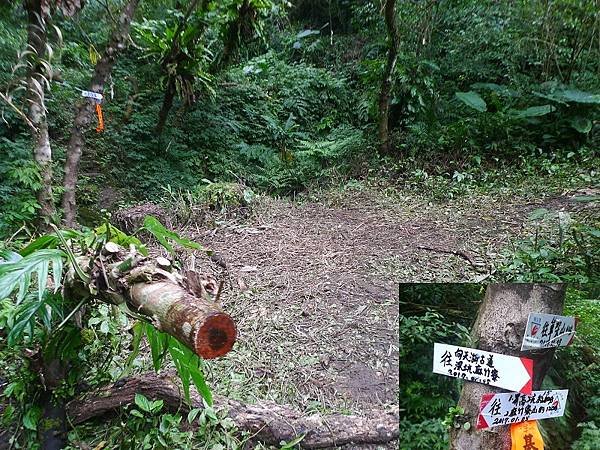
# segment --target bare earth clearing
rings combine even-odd
[[[216,262],[195,262],[227,279],[222,298],[225,310],[231,313],[238,326],[238,343],[227,357],[207,364],[209,384],[220,394],[251,403],[266,399],[295,406],[306,411],[337,411],[368,415],[369,409],[381,409],[398,404],[399,324],[397,282],[466,282],[487,279],[499,261],[499,252],[513,240],[533,231],[526,217],[537,208],[588,216],[593,212],[590,206],[573,200],[574,192],[537,200],[515,197],[503,200],[488,196],[472,197],[442,205],[429,204],[423,200],[396,195],[390,198],[372,191],[352,191],[328,195],[318,203],[301,203],[261,198],[250,218],[217,220],[215,226],[189,225],[179,232],[212,249],[227,266],[225,270]]]
[[[386,198],[374,192],[347,192],[329,197],[325,203],[297,203],[269,199],[260,201],[249,220],[218,222],[216,228],[204,229],[189,227],[183,232],[212,249],[226,261],[229,282],[223,295],[226,310],[232,313],[239,326],[239,342],[227,358],[210,365],[218,375],[212,382],[219,385],[220,393],[246,400],[266,398],[307,408],[330,408],[359,412],[397,402],[398,374],[398,309],[397,282],[425,281],[462,282],[483,280],[494,269],[499,251],[517,237],[532,231],[526,216],[537,207],[588,215],[589,206],[573,201],[573,193],[535,201],[511,197],[510,202],[484,197],[431,206],[412,198]]]

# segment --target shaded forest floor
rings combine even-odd
[[[225,309],[233,315],[239,329],[238,345],[226,358],[208,364],[210,384],[221,394],[249,402],[265,399],[296,406],[304,410],[337,411],[367,414],[370,408],[381,408],[398,403],[399,325],[397,282],[473,282],[492,278],[504,250],[517,238],[533,233],[533,225],[527,218],[533,210],[540,208],[583,216],[590,215],[590,205],[575,201],[574,196],[589,193],[572,191],[534,199],[516,196],[496,197],[489,195],[474,196],[436,205],[412,195],[361,188],[329,191],[310,201],[292,201],[262,198],[256,203],[249,218],[221,218],[213,226],[189,225],[180,232],[212,249],[228,264],[225,271],[214,262],[205,262],[204,270],[219,271],[228,278],[223,298]]]

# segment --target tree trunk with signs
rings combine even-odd
[[[488,286],[484,300],[480,307],[477,319],[472,332],[474,347],[487,351],[508,355],[531,358],[534,362],[533,371],[533,391],[539,389],[553,359],[554,349],[546,349],[533,352],[521,352],[520,349],[526,326],[529,313],[534,312],[552,314],[561,314],[564,306],[565,285],[555,284],[497,284]],[[509,426],[500,426],[484,430],[476,430],[476,425],[481,397],[485,393],[507,392],[494,387],[472,382],[465,382],[458,405],[464,409],[465,415],[461,422],[469,422],[471,426],[468,430],[461,426],[450,430],[450,450],[488,449],[510,450],[511,446]]]
[[[76,188],[79,164],[85,142],[84,134],[92,119],[95,109],[95,103],[93,99],[85,98],[79,102],[70,139],[67,148],[67,156],[65,164],[64,191],[62,203],[64,211],[64,221],[67,226],[72,227],[76,226]],[[120,16],[102,57],[95,66],[94,73],[89,88],[92,92],[103,93],[105,84],[109,78],[118,55],[125,47],[132,19],[138,4],[140,0],[130,0]]]
[[[386,0],[384,7],[384,15],[387,32],[387,39],[388,47],[386,64],[384,70],[379,98],[379,118],[378,135],[380,143],[380,149],[382,153],[390,153],[391,147],[389,136],[389,113],[392,84],[392,77],[396,65],[398,53],[398,34],[395,13],[395,0]]]

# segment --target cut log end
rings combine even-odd
[[[234,323],[230,316],[224,313],[216,313],[209,316],[198,330],[195,339],[195,345],[196,353],[205,359],[217,358],[226,354],[231,350],[236,340],[237,335],[237,331]]]

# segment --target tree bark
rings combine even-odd
[[[79,164],[85,143],[84,132],[91,122],[95,109],[94,101],[86,98],[79,102],[70,139],[67,148],[67,158],[65,163],[64,192],[62,203],[64,214],[64,222],[69,227],[76,227],[76,188]],[[96,65],[94,70],[89,89],[94,92],[103,93],[105,84],[111,73],[118,55],[125,47],[132,19],[138,4],[140,0],[130,0],[120,16],[116,27],[108,43],[103,55]]]
[[[325,416],[318,414],[307,415],[284,406],[271,402],[249,405],[220,396],[214,396],[215,408],[228,410],[228,414],[240,431],[247,431],[253,434],[253,439],[268,445],[278,446],[282,440],[289,441],[302,434],[306,434],[300,445],[305,449],[334,447],[349,444],[383,444],[399,438],[399,411],[397,407],[386,411],[372,411],[364,417],[335,414]],[[194,407],[203,408],[202,398],[195,392],[191,392],[191,406],[184,405],[179,389],[171,380],[149,373],[120,381],[97,392],[71,401],[67,406],[67,412],[71,424],[76,425],[104,414],[118,412],[121,408],[134,403],[135,394],[139,393],[151,399],[162,399],[168,410],[183,413]]]
[[[181,35],[185,30],[189,18],[196,9],[200,0],[192,0],[180,21],[175,32],[169,53],[161,63],[163,69],[167,74],[167,82],[162,104],[155,130],[158,135],[162,133],[172,106],[176,91],[176,83],[175,78],[177,75],[177,66],[190,57],[194,57],[193,49],[187,49],[188,53],[183,53],[180,44]],[[196,32],[196,36],[195,41],[203,34],[206,24],[203,24]],[[202,0],[200,7],[201,11],[206,11],[208,4],[208,0]],[[170,73],[168,65],[175,64],[175,73]]]
[[[208,359],[223,356],[231,350],[236,340],[236,327],[230,316],[226,314],[215,300],[218,296],[218,290],[215,279],[188,270],[184,276],[176,271],[168,272],[170,265],[165,258],[150,258],[144,257],[131,248],[129,252],[116,244],[108,242],[101,255],[92,262],[87,258],[81,258],[80,265],[88,268],[89,282],[85,283],[71,271],[67,279],[65,297],[80,298],[92,291],[97,292],[98,298],[108,303],[119,305],[125,304],[130,312],[153,324],[158,329],[176,338],[201,357]]]
[[[384,7],[384,16],[386,25],[388,46],[386,65],[385,66],[382,81],[379,99],[379,115],[378,136],[380,143],[380,152],[387,155],[391,150],[391,145],[389,135],[389,112],[393,73],[396,65],[398,53],[398,34],[395,16],[395,0],[386,0]]]
[[[553,314],[561,314],[564,306],[565,285],[557,284],[497,284],[488,286],[484,300],[479,309],[478,316],[472,331],[472,339],[478,349],[514,356],[526,356],[534,361],[533,390],[539,390],[552,361],[554,353],[553,349],[531,352],[521,352],[520,348],[529,313],[534,312]],[[472,382],[465,382],[458,405],[463,408],[471,426],[469,430],[462,428],[452,428],[450,434],[450,450],[489,449],[510,450],[511,446],[509,426],[500,426],[484,430],[475,430],[481,396],[486,393],[502,392],[502,390],[494,387]]]
[[[156,133],[160,135],[162,132],[166,123],[169,113],[172,107],[174,98],[176,93],[175,80],[173,77],[169,76],[167,81],[167,85],[165,91],[161,108],[159,112],[158,121],[155,129]]]
[[[37,200],[41,208],[39,214],[41,221],[46,225],[50,223],[55,212],[52,193],[52,154],[49,137],[45,103],[45,80],[43,74],[43,66],[38,62],[46,56],[47,33],[46,22],[41,0],[26,0],[25,5],[28,16],[28,47],[35,53],[30,59],[32,65],[28,75],[27,85],[28,119],[33,127],[34,147],[33,155],[40,171],[42,185],[36,194]]]

